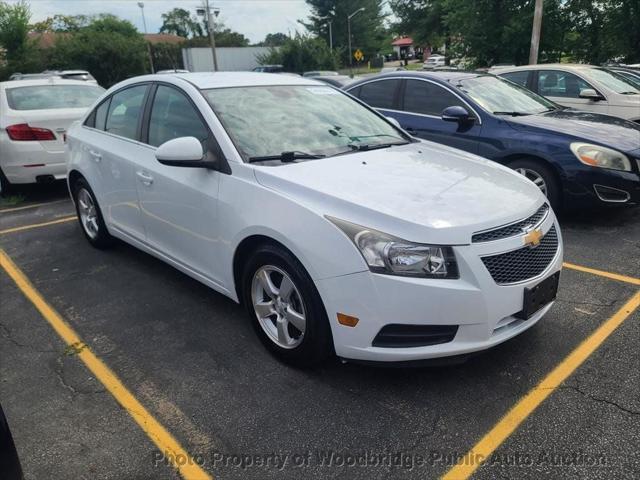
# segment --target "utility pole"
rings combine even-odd
[[[333,43],[332,26],[332,20],[328,21],[329,32],[330,50],[333,50]]]
[[[529,62],[530,65],[534,65],[538,63],[538,56],[542,21],[543,13],[543,0],[536,0],[535,7],[532,30],[530,51]]]
[[[218,72],[218,65],[216,51],[214,29],[214,19],[211,13],[209,4],[209,0],[205,0],[205,7],[206,23],[208,31],[212,53],[213,63],[214,67],[214,71]],[[214,10],[214,16],[218,16],[219,10]]]
[[[365,7],[363,7],[351,13],[348,17],[348,41],[349,57],[350,71],[350,75],[353,79],[353,60],[351,40],[351,19],[360,12],[365,11]]]
[[[154,69],[153,60],[150,43],[145,38],[145,42],[147,45],[148,54],[150,63],[151,73],[155,73]],[[139,8],[141,8],[143,24],[144,32],[146,34],[148,33],[145,16],[144,13],[144,3],[142,2],[138,2],[137,4]]]

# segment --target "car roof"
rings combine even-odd
[[[498,71],[502,72],[511,71],[525,70],[542,69],[547,69],[551,68],[556,69],[562,69],[571,70],[591,68],[601,68],[596,66],[588,64],[581,64],[559,63],[549,63],[547,64],[525,65],[520,66],[502,67],[494,67],[489,70],[492,71]]]
[[[49,77],[45,78],[30,79],[18,80],[13,80],[2,82],[0,82],[0,87],[5,88],[9,88],[31,86],[54,85],[80,85],[88,87],[96,87],[96,84],[80,80],[64,79],[57,77]]]
[[[143,81],[166,81],[168,77],[173,77],[185,80],[200,89],[206,89],[236,87],[261,86],[294,85],[319,85],[320,82],[299,76],[284,75],[271,73],[253,72],[199,72],[195,73],[172,73],[157,75],[147,75],[135,78],[130,80]]]
[[[442,82],[449,82],[468,78],[472,78],[483,75],[488,75],[483,73],[466,71],[398,71],[363,77],[356,80],[353,84],[349,84],[348,87],[350,89],[360,84],[379,79],[388,78],[411,78],[436,80]]]

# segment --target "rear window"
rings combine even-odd
[[[71,108],[85,108],[90,106],[105,90],[99,86],[85,85],[39,85],[37,86],[25,86],[6,89],[7,100],[10,108],[14,110],[41,110]]]

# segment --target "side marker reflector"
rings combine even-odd
[[[358,324],[359,320],[357,317],[351,316],[345,314],[339,313],[337,313],[337,318],[339,323],[342,325],[350,327],[354,327]]]

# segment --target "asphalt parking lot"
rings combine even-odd
[[[157,260],[122,243],[108,251],[93,250],[83,238],[62,184],[26,190],[21,204],[0,206],[0,247],[4,253],[0,273],[0,401],[11,426],[27,479],[294,478],[437,478],[448,473],[448,478],[637,478],[640,474],[640,309],[640,209],[574,214],[561,219],[567,266],[563,271],[558,302],[539,324],[518,337],[460,365],[423,368],[377,368],[333,361],[318,369],[302,371],[281,364],[268,354],[255,336],[241,307]],[[160,454],[164,445],[177,455],[172,459]],[[473,455],[485,455],[486,461],[478,466]]]

